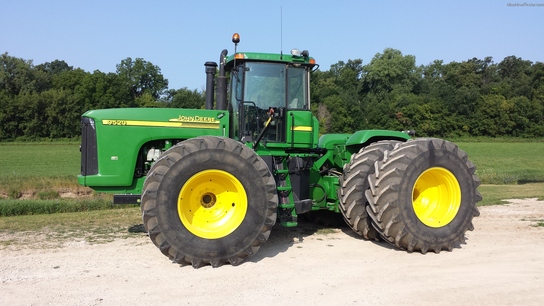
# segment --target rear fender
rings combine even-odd
[[[385,140],[395,140],[404,142],[409,140],[412,138],[407,133],[395,131],[385,130],[363,130],[355,132],[351,137],[350,136],[347,140],[345,144],[346,146],[346,150],[352,154],[356,153],[363,147],[375,142]]]

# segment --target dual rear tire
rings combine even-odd
[[[482,199],[477,189],[480,183],[475,173],[475,167],[468,159],[467,154],[452,143],[441,139],[428,138],[412,140],[407,142],[379,142],[362,149],[358,154],[354,154],[352,160],[344,170],[344,177],[341,181],[341,210],[351,227],[365,238],[372,239],[379,237],[404,250],[424,253],[431,251],[438,253],[442,250],[452,250],[456,245],[465,241],[465,231],[474,229],[472,219],[479,214],[476,203]]]
[[[372,240],[379,240],[379,234],[371,224],[371,220],[366,210],[367,202],[365,195],[365,191],[369,188],[368,176],[374,173],[374,163],[378,160],[382,159],[385,151],[392,150],[398,141],[379,141],[363,148],[357,153],[352,155],[350,162],[344,166],[344,170],[343,174],[339,179],[339,183],[340,187],[338,191],[339,205],[340,210],[346,222],[354,231],[365,239]]]

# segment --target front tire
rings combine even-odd
[[[365,192],[368,202],[367,211],[372,220],[372,224],[385,240],[402,249],[424,253],[430,250],[438,253],[443,249],[451,251],[456,244],[465,241],[465,231],[474,229],[472,219],[479,214],[476,204],[482,198],[477,188],[481,182],[475,174],[475,167],[468,159],[468,155],[454,144],[444,140],[430,138],[415,140],[397,144],[393,150],[386,152],[383,160],[375,163],[375,173],[369,176],[370,188]]]
[[[152,166],[144,184],[141,207],[144,225],[153,243],[168,257],[179,264],[190,264],[196,268],[208,264],[217,267],[225,263],[236,265],[255,253],[268,238],[272,227],[276,220],[276,210],[278,203],[275,181],[266,164],[253,150],[231,139],[218,137],[201,137],[184,141],[165,152],[157,162]]]

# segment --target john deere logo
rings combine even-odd
[[[221,123],[216,118],[212,117],[192,116],[185,116],[181,115],[177,118],[169,119],[170,122],[190,122],[209,123]]]

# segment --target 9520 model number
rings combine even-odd
[[[129,123],[125,120],[103,120],[103,124],[106,125],[112,125],[125,126]]]

